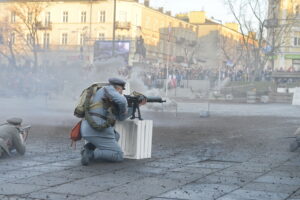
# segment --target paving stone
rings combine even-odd
[[[255,182],[259,182],[276,184],[280,184],[295,185],[299,186],[300,184],[300,178],[293,177],[277,176],[272,176],[267,175],[263,176],[255,180]]]
[[[144,166],[139,166],[137,167],[133,167],[122,171],[126,171],[138,173],[145,175],[145,176],[150,175],[159,175],[163,174],[167,171],[169,170],[165,168],[150,167]]]
[[[295,199],[300,199],[300,186],[299,186],[297,191],[296,192],[292,194],[290,198]]]
[[[23,170],[30,171],[37,171],[46,173],[59,171],[69,168],[67,167],[58,166],[54,166],[43,164],[45,165],[42,165],[31,167],[24,168]]]
[[[244,162],[244,163],[232,166],[233,167],[228,168],[228,169],[236,171],[242,171],[259,172],[267,172],[271,170],[272,169],[270,165],[267,163],[258,163],[248,162]]]
[[[86,171],[81,171],[69,169],[68,170],[64,170],[56,172],[52,172],[50,173],[44,174],[44,176],[53,177],[60,177],[64,178],[68,180],[74,180],[83,178],[88,177],[94,176],[99,173]]]
[[[179,200],[176,198],[172,199],[174,198],[159,198],[155,197],[153,198],[148,199],[151,200]]]
[[[219,198],[216,200],[282,200],[288,197],[289,196],[288,194],[271,192],[257,191],[249,190],[240,189],[233,191],[233,192]]]
[[[12,181],[10,182],[14,183],[29,184],[45,186],[53,186],[65,183],[70,182],[70,179],[63,178],[61,177],[52,177],[48,176],[40,175],[39,176],[29,177],[31,178],[20,179]]]
[[[213,161],[202,161],[204,162],[199,162],[187,165],[185,166],[192,167],[209,168],[218,169],[222,169],[227,168],[237,163],[229,162]]]
[[[293,178],[293,177],[298,178],[300,178],[300,171],[281,171],[273,170],[271,171],[265,175],[276,176],[283,176]]]
[[[145,200],[150,198],[150,196],[140,193],[135,194],[125,193],[113,193],[104,192],[100,192],[84,197],[79,200]]]
[[[79,165],[80,165],[80,159],[69,159],[71,160],[61,161],[60,161],[49,164],[49,166],[53,166],[64,167],[75,167]]]
[[[273,192],[277,192],[282,193],[291,194],[295,192],[296,192],[299,187],[300,186],[292,185],[281,184],[263,183],[257,182],[253,182],[248,184],[244,186],[243,185],[243,189],[250,190],[260,191]]]
[[[155,161],[151,162],[145,163],[145,166],[155,167],[162,168],[169,168],[167,169],[173,168],[171,169],[184,165],[183,163],[172,162],[158,161]]]
[[[0,195],[0,199],[3,200],[37,200],[35,199],[34,199],[26,197],[15,196],[9,195],[5,196],[7,195]]]
[[[91,184],[89,185],[76,184],[72,183],[68,183],[66,184],[61,185],[57,186],[48,188],[49,189],[41,190],[40,192],[54,193],[63,194],[83,196],[85,196],[102,190],[98,187]]]
[[[197,183],[214,184],[231,185],[238,186],[242,186],[246,184],[250,181],[250,180],[244,177],[236,177],[218,176],[211,175],[207,176],[198,180]]]
[[[216,172],[217,173],[213,173],[214,176],[222,176],[239,177],[246,177],[248,179],[253,179],[262,175],[262,173],[261,172],[257,172],[241,171],[229,169],[224,169],[224,170]]]
[[[76,184],[88,187],[89,185],[96,186],[98,189],[98,191],[102,191],[113,188],[114,187],[135,181],[143,177],[141,174],[125,172],[119,171],[121,172],[107,173],[102,175],[94,176],[78,180],[73,182],[73,184]]]
[[[294,153],[288,152],[283,152],[269,153],[269,152],[265,155],[263,155],[257,156],[248,160],[248,162],[265,163],[271,163],[269,164],[276,163],[282,163],[290,159],[295,156]]]
[[[156,196],[160,194],[176,187],[180,185],[181,184],[177,181],[168,179],[164,179],[156,177],[147,177],[142,179],[134,181],[135,182],[125,184],[121,186],[116,187],[110,190],[110,192],[115,193],[127,193],[132,195],[133,196],[137,194],[143,194],[147,196]]]
[[[181,172],[196,173],[206,175],[219,171],[220,169],[205,168],[195,167],[188,166],[184,166],[182,167],[176,168],[169,170],[172,171],[177,172]]]
[[[177,180],[180,184],[189,183],[193,181],[197,180],[205,176],[205,175],[197,173],[180,172],[171,172],[171,171],[159,176],[162,178],[174,180]]]
[[[175,189],[160,195],[157,197],[174,198],[182,199],[197,200],[210,200],[215,199],[219,197],[224,194],[228,193],[238,188],[238,186],[233,186],[214,184],[189,184],[184,186],[177,189]]]
[[[232,151],[234,152],[220,154],[212,158],[215,160],[223,161],[240,162],[245,162],[253,157],[254,156],[250,153],[246,151],[242,152],[244,151]]]
[[[284,164],[287,165],[292,166],[296,166],[300,167],[300,161],[296,160],[290,160],[292,161],[288,161]]]
[[[1,162],[0,164],[1,168],[7,166],[11,168],[24,168],[28,167],[37,166],[42,164],[44,163],[30,160],[23,160],[17,159],[15,160],[10,162],[3,165],[2,164]]]
[[[296,166],[286,165],[281,165],[275,168],[277,169],[274,170],[279,171],[288,171],[293,172],[291,171],[295,172],[299,172],[300,170],[300,166]]]
[[[27,178],[43,174],[45,172],[34,171],[20,170],[17,170],[13,171],[9,171],[5,173],[1,173],[0,176],[2,180],[11,181],[13,181],[19,179]]]
[[[29,195],[25,197],[27,198],[31,198],[41,200],[77,200],[81,198],[81,196],[77,196],[68,194],[59,194],[43,192],[35,192],[30,194]]]
[[[10,183],[6,183],[4,184],[0,184],[0,194],[7,195],[15,195],[24,194],[40,190],[46,187],[33,185],[25,184],[18,184]]]

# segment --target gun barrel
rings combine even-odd
[[[147,100],[147,102],[150,103],[161,103],[166,102],[166,100],[162,100],[162,98],[157,96],[151,96],[149,97],[148,95]]]

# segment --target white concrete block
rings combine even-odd
[[[288,88],[277,88],[277,93],[287,93],[288,92]]]
[[[295,88],[295,89],[293,97],[292,105],[300,105],[300,88],[299,87]]]
[[[288,88],[288,93],[295,93],[296,88]]]
[[[140,159],[151,158],[152,146],[152,141],[153,121],[151,120],[139,120],[135,119],[137,120],[128,120],[121,122],[117,122],[116,126],[115,127],[116,131],[118,131],[120,135],[120,138],[119,143],[124,153],[124,157],[126,158],[133,159]]]

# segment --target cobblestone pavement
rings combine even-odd
[[[174,113],[160,112],[144,112],[146,119],[154,119],[152,158],[143,160],[126,160],[122,163],[97,162],[85,167],[81,166],[79,153],[82,142],[78,144],[77,150],[71,149],[68,137],[69,130],[77,120],[68,114],[67,109],[62,111],[46,111],[32,114],[26,109],[20,113],[27,123],[32,123],[32,129],[28,140],[26,156],[16,156],[0,160],[0,200],[21,199],[32,200],[41,199],[58,200],[62,199],[77,200],[141,200],[145,199],[158,200],[208,200],[212,199],[223,200],[300,200],[300,151],[292,152],[287,151],[289,144],[292,140],[293,133],[299,125],[299,108],[286,105],[267,105],[265,112],[281,113],[277,110],[288,111],[279,115],[270,113],[263,116],[245,115],[252,109],[251,113],[262,112],[252,110],[263,108],[258,106],[239,105],[238,110],[232,105],[233,110],[231,115],[214,113],[210,118],[200,118],[197,113],[182,113],[189,110],[180,110],[176,117]],[[4,120],[6,115],[2,113],[0,119]],[[191,105],[183,105],[190,109]]]

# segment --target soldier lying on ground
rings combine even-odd
[[[30,126],[24,130],[21,126],[22,120],[21,118],[10,118],[12,119],[8,119],[6,123],[0,125],[0,157],[7,156],[11,155],[12,150],[16,150],[20,155],[24,155],[25,153],[25,146],[24,142],[26,139]]]

